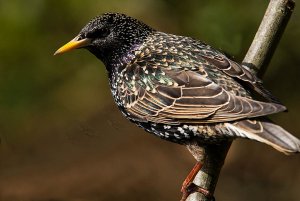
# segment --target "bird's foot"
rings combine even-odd
[[[206,197],[207,197],[209,201],[215,201],[215,199],[213,195],[207,190],[198,186],[197,185],[193,183],[190,183],[185,186],[182,186],[181,193],[182,191],[182,197],[180,201],[186,201],[186,200],[190,194],[197,192],[201,193],[202,194]]]
[[[202,167],[202,163],[201,162],[197,162],[193,168],[184,181],[181,189],[182,195],[181,201],[186,201],[186,200],[190,194],[197,192],[201,193],[202,194],[206,197],[210,199],[207,200],[211,201],[215,201],[215,200],[212,194],[207,190],[193,183],[193,181],[195,178],[197,174]]]

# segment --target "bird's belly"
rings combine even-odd
[[[232,136],[227,129],[223,127],[223,124],[216,124],[194,125],[185,124],[173,125],[169,125],[160,123],[146,122],[140,122],[133,119],[125,113],[123,113],[129,120],[146,131],[152,134],[165,140],[180,144],[185,144],[191,141],[195,140],[199,142],[206,143],[214,143],[222,141],[227,139]]]

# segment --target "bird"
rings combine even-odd
[[[238,63],[219,50],[199,40],[190,37],[161,32],[136,19],[121,13],[104,13],[90,20],[82,29],[76,37],[57,50],[54,55],[61,54],[76,49],[86,49],[102,61],[106,69],[113,98],[119,109],[126,118],[146,131],[165,140],[190,147],[194,145],[205,146],[209,144],[217,144],[224,141],[232,141],[237,138],[249,139],[267,144],[279,151],[288,154],[300,152],[300,140],[265,116],[286,111],[286,107],[263,86],[262,80],[258,78],[252,70]],[[194,155],[197,161],[193,169],[184,182],[181,190],[183,194],[182,200],[186,200],[189,194],[193,193],[189,187],[192,183],[195,176],[204,163]],[[211,194],[199,186],[198,191],[208,196]]]

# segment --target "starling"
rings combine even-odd
[[[184,145],[188,147],[195,143],[204,146],[208,144],[216,144],[225,140],[231,141],[236,138],[245,138],[265,143],[286,154],[296,153],[300,151],[300,141],[281,127],[273,123],[265,116],[287,110],[286,108],[262,86],[262,81],[249,69],[228,58],[225,54],[202,42],[189,37],[181,36],[160,32],[137,20],[123,14],[115,13],[106,13],[91,20],[79,33],[75,38],[54,53],[59,54],[75,49],[82,48],[87,49],[105,64],[113,97],[118,107],[125,117],[148,132],[166,140]],[[196,165],[185,181],[182,188],[183,194],[193,193],[187,190],[197,172],[201,167],[201,161],[197,161]],[[202,193],[207,194],[203,188]],[[255,100],[253,97],[260,98]]]

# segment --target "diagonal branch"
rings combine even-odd
[[[270,61],[277,46],[284,31],[292,13],[296,3],[292,0],[271,0],[266,11],[263,19],[257,32],[247,53],[244,59],[242,64],[258,71],[259,78],[265,73],[265,72]]]
[[[259,28],[251,45],[243,61],[243,65],[251,69],[261,78],[265,71],[277,46],[286,26],[293,11],[295,4],[294,0],[270,0],[269,4]],[[199,156],[199,158],[204,158],[204,165],[195,178],[194,183],[207,190],[212,194],[214,193],[220,172],[231,144],[231,142],[224,142],[223,144],[217,145],[209,145],[205,147],[194,147],[194,152],[204,154]],[[187,201],[210,201],[208,198],[199,193],[194,193],[188,197]]]

